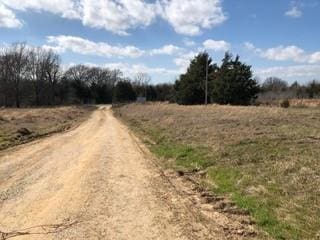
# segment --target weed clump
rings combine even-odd
[[[289,108],[290,106],[290,101],[287,99],[283,99],[285,100],[281,100],[280,103],[280,107],[285,108]]]

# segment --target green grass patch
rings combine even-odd
[[[4,146],[10,144],[11,143],[10,139],[6,136],[4,136],[0,135],[0,146]]]
[[[174,169],[179,170],[190,171],[208,169],[209,181],[212,181],[217,187],[211,190],[219,194],[227,194],[234,203],[239,207],[248,211],[252,215],[256,222],[262,229],[270,234],[274,239],[301,239],[300,232],[296,230],[291,226],[283,221],[281,222],[278,220],[274,211],[277,206],[276,199],[254,196],[245,195],[244,191],[250,184],[241,171],[231,167],[218,167],[216,161],[216,157],[212,157],[212,153],[210,154],[207,149],[199,147],[191,147],[191,146],[175,144],[171,142],[161,141],[156,143],[158,144],[150,145],[150,150],[158,157],[174,160],[171,165]]]
[[[180,145],[168,142],[163,142],[150,146],[150,150],[157,156],[162,158],[175,160],[173,167],[180,170],[189,171],[196,171],[205,169],[214,164],[214,159],[207,156],[205,149],[200,148],[198,149],[194,147],[184,145]]]
[[[208,154],[208,150],[204,147],[198,146],[197,147],[174,143],[173,141],[169,140],[162,129],[156,128],[141,128],[141,124],[135,120],[130,122],[131,127],[137,131],[142,132],[150,138],[152,142],[145,140],[144,142],[148,145],[150,150],[158,157],[173,160],[174,164],[169,166],[179,170],[188,171],[192,171],[205,169],[211,166],[215,163],[215,157]]]
[[[220,195],[228,195],[233,202],[239,207],[248,211],[259,227],[270,234],[274,239],[301,239],[301,233],[288,224],[283,221],[278,221],[275,211],[277,204],[275,201],[262,195],[260,197],[245,195],[244,190],[251,184],[250,179],[239,170],[235,168],[219,166],[219,159],[240,157],[240,160],[243,161],[247,159],[246,155],[253,151],[261,151],[259,155],[265,155],[268,157],[275,155],[281,155],[286,151],[282,149],[276,149],[270,150],[269,144],[264,141],[256,142],[242,142],[236,145],[228,147],[229,154],[221,153],[217,156],[204,147],[198,146],[191,146],[178,144],[165,140],[165,137],[161,135],[161,131],[148,129],[144,131],[149,133],[149,136],[155,140],[156,144],[149,144],[149,148],[157,157],[172,160],[170,167],[177,170],[190,171],[208,169],[208,173],[209,181],[213,182],[216,187],[211,190]],[[263,160],[258,155],[257,160]]]
[[[299,233],[291,226],[285,223],[278,220],[274,211],[277,206],[276,200],[267,198],[261,195],[260,197],[256,196],[249,196],[244,193],[244,189],[248,187],[248,183],[245,179],[246,177],[238,170],[231,167],[227,168],[214,166],[215,167],[210,168],[208,172],[209,181],[213,181],[217,187],[211,190],[216,193],[221,194],[228,194],[231,200],[239,207],[248,211],[255,220],[258,226],[259,226],[273,237],[276,239],[299,239]]]
[[[218,194],[223,195],[227,194],[234,203],[239,207],[248,211],[255,220],[258,226],[271,235],[274,239],[300,239],[300,232],[296,230],[291,226],[283,221],[281,222],[278,220],[274,211],[277,204],[275,199],[245,195],[244,190],[251,184],[249,179],[238,169],[231,167],[219,166],[223,162],[227,161],[232,162],[236,161],[241,165],[250,162],[254,159],[254,162],[258,162],[275,159],[278,157],[284,157],[287,150],[285,146],[281,146],[277,148],[273,147],[280,145],[276,142],[263,139],[255,141],[244,141],[227,147],[225,151],[218,153],[212,153],[209,149],[199,146],[191,146],[175,143],[166,137],[161,129],[154,128],[142,129],[156,144],[148,143],[149,149],[158,157],[168,160],[172,160],[170,166],[176,170],[191,171],[208,169],[208,173],[209,181],[212,181],[217,186],[213,191]],[[136,129],[139,124],[133,123]]]
[[[240,165],[254,163],[267,163],[276,160],[280,158],[286,158],[288,155],[290,143],[286,143],[284,140],[264,138],[261,138],[252,140],[249,139],[240,141],[240,142],[225,147],[225,149],[223,153],[223,157],[226,161],[234,163]]]

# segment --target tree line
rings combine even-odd
[[[320,99],[320,82],[313,80],[304,84],[300,84],[296,81],[291,84],[280,78],[276,77],[269,77],[261,84],[260,91],[257,101],[260,103],[267,104],[275,102],[281,99]]]
[[[148,100],[157,101],[167,101],[171,97],[173,86],[168,84],[149,85],[151,79],[146,73],[140,73],[135,76],[133,80],[124,77],[120,70],[112,70],[107,68],[93,67],[82,65],[78,65],[72,66],[67,69],[63,69],[60,56],[52,51],[39,47],[31,47],[24,43],[18,43],[1,49],[0,56],[0,106],[10,107],[55,105],[68,104],[87,104],[91,103],[100,104],[107,104],[113,101],[126,102],[135,100],[137,96],[147,96]]]
[[[227,51],[219,67],[212,59],[207,52],[201,52],[191,61],[186,73],[181,75],[176,81],[174,85],[175,93],[175,101],[180,104],[192,105],[193,104],[204,104],[206,101],[206,88],[209,103],[238,105],[261,104],[273,104],[283,100],[298,98],[308,99],[316,98],[320,98],[320,82],[314,80],[305,84],[299,84],[297,81],[290,85],[285,81],[276,77],[269,77],[264,82],[260,83],[257,79],[253,77],[251,66],[241,62],[239,56],[234,57]],[[207,77],[207,87],[205,85]]]
[[[213,63],[212,59],[207,52],[201,52],[191,60],[186,72],[180,76],[173,84],[151,84],[151,77],[145,73],[138,73],[130,79],[123,76],[122,71],[98,67],[92,67],[80,64],[64,69],[62,65],[60,56],[52,51],[38,47],[31,47],[24,43],[18,43],[1,49],[0,56],[0,106],[13,107],[76,104],[108,104],[114,102],[129,102],[134,101],[139,97],[143,97],[150,101],[168,101],[188,105],[198,104],[211,103],[239,105],[246,105],[256,103],[269,103],[280,99],[299,98],[320,98],[320,83],[315,80],[305,85],[300,85],[297,81],[290,85],[282,79],[274,77],[268,78],[261,84],[253,76],[251,66],[241,62],[239,56],[233,57],[230,53],[226,53],[220,65]]]

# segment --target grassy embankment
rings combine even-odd
[[[230,198],[240,207],[248,210],[254,218],[258,226],[276,239],[317,239],[320,228],[320,108],[292,108],[286,109],[265,107],[197,106],[188,107],[184,106],[160,104],[138,105],[133,104],[114,109],[115,113],[136,131],[146,137],[146,142],[152,152],[160,158],[165,167],[185,171],[206,170],[207,174],[200,182],[218,194],[226,195]]]
[[[4,108],[0,109],[0,150],[16,145],[27,142],[45,135],[66,130],[76,125],[87,118],[94,108],[94,107],[71,106],[69,107],[37,108],[24,108],[26,109]]]

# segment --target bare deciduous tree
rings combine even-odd
[[[147,99],[147,87],[148,85],[151,81],[151,76],[146,73],[140,72],[136,74],[134,80],[134,86],[138,89],[139,95],[142,95],[144,93],[144,95]],[[143,90],[143,93],[142,92]]]
[[[10,66],[12,63],[12,59],[10,55],[5,50],[1,53],[0,58],[0,93],[2,94],[3,98],[3,102],[6,107],[9,105],[9,101],[10,89],[12,85],[12,79],[11,77],[12,75],[10,71],[12,70]]]
[[[59,55],[52,52],[53,51],[48,51],[46,54],[46,63],[45,67],[46,71],[46,78],[49,83],[51,89],[50,93],[50,101],[49,101],[51,105],[55,104],[56,86],[60,78],[61,69],[60,68],[60,63],[61,61]]]
[[[34,48],[29,51],[29,62],[28,66],[29,70],[29,79],[32,83],[34,89],[35,101],[36,105],[39,106],[40,104],[40,95],[44,85],[45,77],[46,62],[45,59],[46,52],[41,48]]]
[[[21,83],[22,81],[25,77],[28,70],[28,56],[27,51],[28,51],[27,47],[25,43],[18,43],[16,44],[15,44],[9,49],[7,53],[10,60],[11,65],[10,63],[9,70],[10,72],[12,77],[12,81],[14,89],[15,103],[17,108],[21,107],[20,106],[21,94]]]

